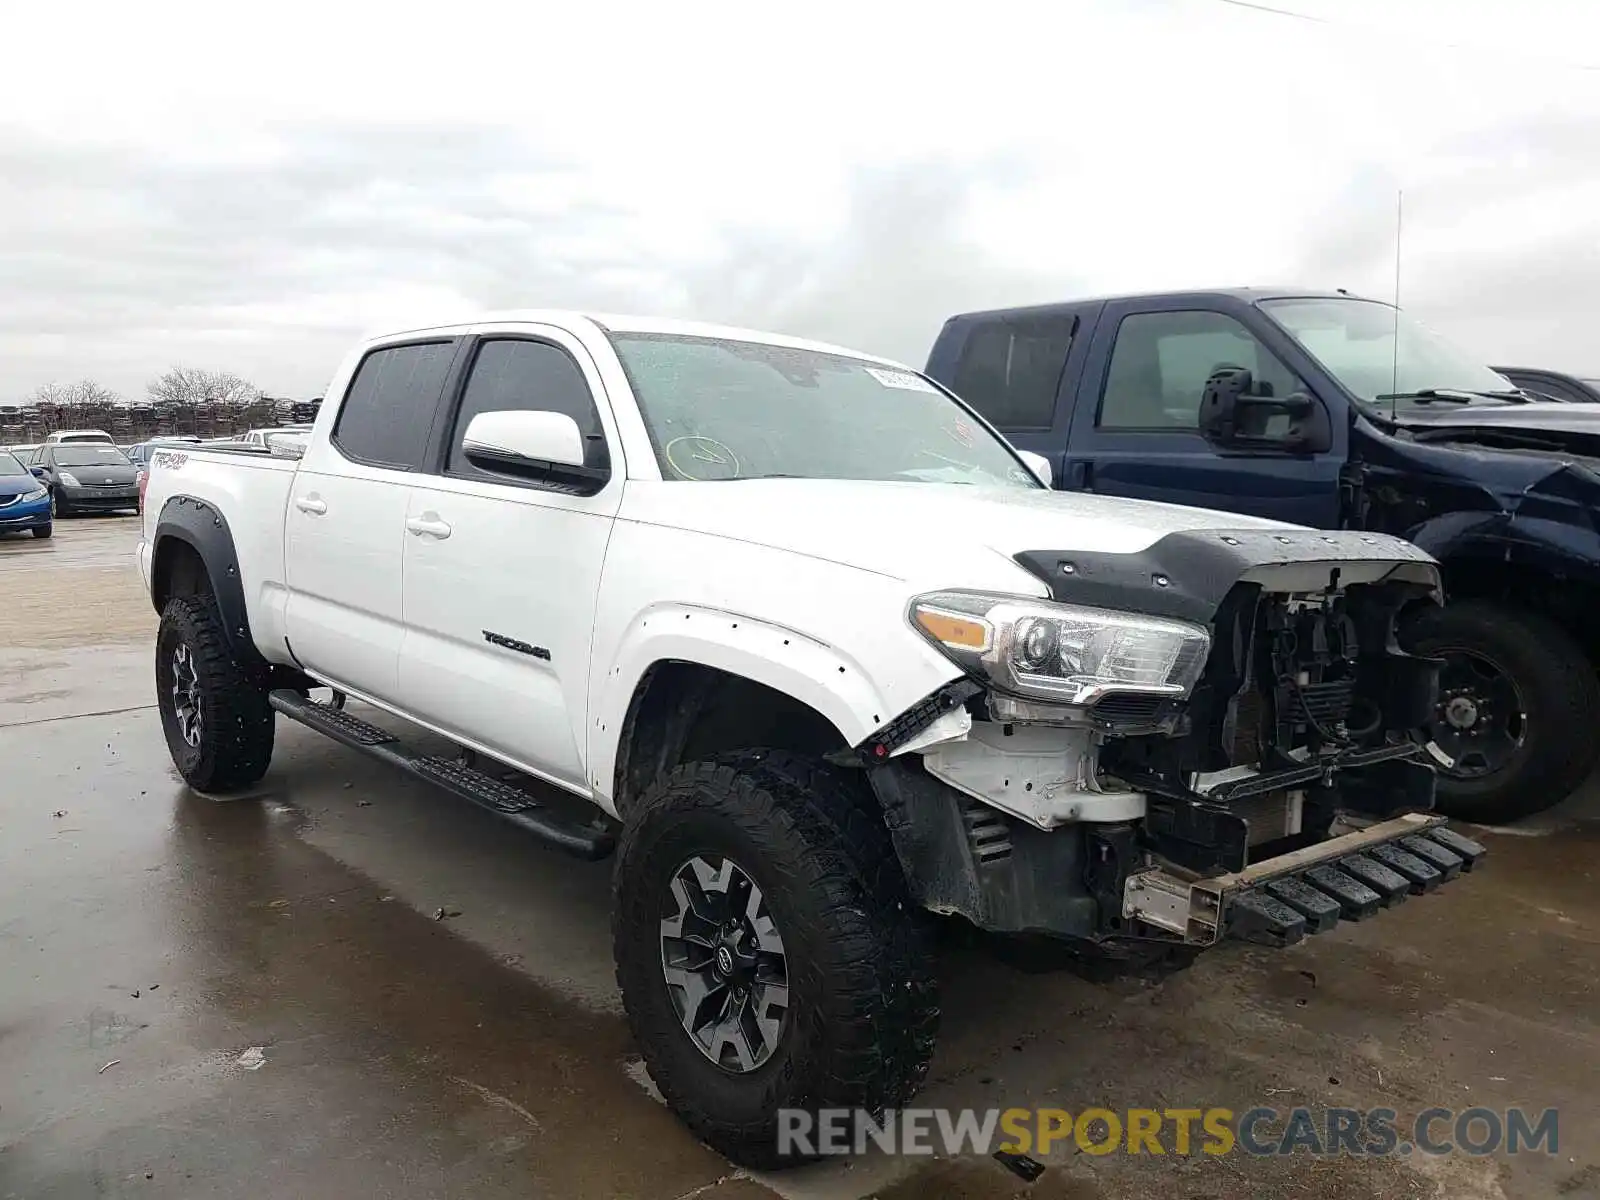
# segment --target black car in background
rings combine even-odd
[[[1580,403],[1600,403],[1600,378],[1587,378],[1547,369],[1497,366],[1492,369],[1525,391],[1535,394],[1537,398]]]
[[[37,473],[50,492],[52,510],[57,517],[83,511],[138,510],[137,468],[121,449],[108,443],[61,443],[39,446],[30,457],[27,465],[44,469]]]

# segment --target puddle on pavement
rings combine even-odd
[[[108,1184],[151,1171],[168,1186],[146,1194],[214,1196],[400,1194],[519,1195],[673,1196],[729,1173],[726,1162],[686,1137],[673,1117],[627,1077],[630,1039],[622,1020],[562,1001],[430,917],[392,899],[377,884],[302,841],[290,806],[212,802],[171,783],[139,799],[119,776],[85,785],[63,753],[91,722],[0,732],[7,760],[25,731],[35,739],[27,783],[60,795],[79,833],[63,836],[36,799],[0,820],[10,832],[0,857],[27,855],[28,865],[0,884],[5,956],[26,954],[41,966],[0,1009],[0,1073],[14,1089],[0,1112],[0,1166],[9,1192],[36,1198],[120,1193]],[[91,875],[62,912],[40,883],[67,870]],[[265,1063],[249,1073],[232,1065],[247,1047],[261,1047]],[[14,1022],[31,1033],[19,1042],[3,1035]],[[91,738],[116,742],[105,718]],[[155,757],[146,754],[139,780],[148,784]]]

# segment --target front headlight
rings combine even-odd
[[[34,501],[43,498],[48,494],[48,490],[42,486],[35,486],[34,488],[20,497],[21,501]]]
[[[1188,694],[1204,668],[1211,640],[1207,629],[1181,621],[1017,597],[954,591],[928,594],[914,599],[908,612],[912,624],[962,667],[1010,693],[1067,704],[1088,705],[1110,692],[1129,692],[1180,697]]]
[[[58,476],[59,482],[68,487],[75,487],[79,486],[79,482],[73,474],[65,471],[59,471]]]

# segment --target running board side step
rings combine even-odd
[[[615,839],[610,831],[596,825],[582,824],[552,812],[527,793],[484,772],[444,757],[423,755],[408,748],[395,734],[354,717],[341,709],[319,703],[288,689],[277,689],[268,694],[272,709],[345,745],[446,790],[489,811],[556,848],[586,861],[605,859],[614,849]]]

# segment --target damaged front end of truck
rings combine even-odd
[[[929,910],[960,914],[987,931],[1049,935],[1111,949],[1139,942],[1202,949],[1230,936],[1282,946],[1346,920],[1359,920],[1471,869],[1484,850],[1433,815],[1434,778],[1425,731],[1436,702],[1438,663],[1403,652],[1394,632],[1402,612],[1441,601],[1437,565],[1400,539],[1358,533],[1250,529],[1173,533],[1135,554],[1028,551],[1015,559],[1050,588],[1049,602],[950,590],[917,598],[908,619],[967,673],[854,748],[873,782],[914,895]]]

